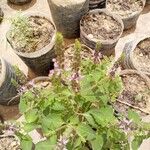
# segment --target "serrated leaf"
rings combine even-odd
[[[100,135],[96,135],[96,138],[95,139],[91,141],[92,149],[93,150],[101,150],[103,146],[104,141],[103,143],[103,137]]]
[[[83,114],[86,119],[91,126],[95,128],[97,127],[96,122],[95,124],[94,118],[88,113],[84,113],[86,114]]]
[[[38,111],[35,109],[31,109],[33,110],[29,110],[29,111],[25,113],[25,118],[28,123],[31,123],[36,121],[38,117]]]
[[[64,123],[60,115],[54,114],[53,114],[49,115],[49,116],[42,119],[42,126],[45,128],[52,130],[54,130],[58,128]]]
[[[77,133],[81,138],[84,143],[86,140],[90,140],[94,138],[95,137],[95,133],[93,129],[88,125],[84,123],[81,123],[81,125],[80,123],[76,129]]]
[[[116,123],[116,119],[114,115],[113,116],[114,113],[112,108],[108,106],[109,107],[104,107],[100,109],[94,109],[89,111],[89,112],[94,118],[97,123],[98,124],[104,127],[105,126],[109,126],[107,125]]]

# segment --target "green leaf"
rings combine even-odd
[[[24,130],[27,132],[29,132],[33,130],[38,128],[39,126],[37,124],[33,123],[26,123],[24,126]]]
[[[55,150],[55,146],[56,148],[55,144],[50,144],[52,143],[48,140],[40,142],[35,145],[35,150]]]
[[[58,128],[64,123],[60,115],[54,114],[53,114],[49,115],[49,116],[42,119],[42,126],[45,128],[52,130],[54,130]]]
[[[129,110],[128,113],[128,118],[131,120],[133,120],[133,122],[138,123],[141,121],[140,117],[135,111]]]
[[[61,104],[59,102],[55,102],[53,106],[52,105],[52,109],[57,111],[61,111],[65,110],[65,107]]]
[[[132,150],[138,150],[140,146],[142,143],[143,139],[141,137],[137,137],[132,141],[131,146],[132,146]]]
[[[31,142],[33,141],[27,140],[21,140],[21,144],[20,145],[22,150],[32,150],[33,143]]]
[[[92,127],[97,128],[97,126],[95,122],[93,117],[88,113],[85,113],[84,116],[88,122]]]
[[[109,106],[107,107],[103,107],[100,109],[94,109],[89,111],[89,112],[94,118],[97,123],[98,124],[104,127],[109,125],[110,123],[111,125],[116,123],[116,118],[115,118],[113,109]]]
[[[30,110],[26,113],[25,114],[25,118],[28,123],[31,123],[36,121],[38,117],[38,111],[35,109],[31,110]]]
[[[96,139],[95,139],[91,141],[92,149],[93,150],[101,150],[103,146],[104,141],[103,143],[103,137],[100,135],[96,135]]]
[[[21,99],[19,105],[19,110],[22,114],[25,113],[28,108],[28,107],[25,100]]]
[[[80,123],[76,129],[77,133],[81,138],[84,143],[86,140],[90,140],[94,138],[95,137],[95,133],[93,129],[88,125],[84,123],[81,123],[81,125]]]
[[[75,125],[79,123],[79,118],[76,116],[72,116],[68,119],[70,120],[70,124]]]

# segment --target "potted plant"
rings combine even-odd
[[[150,75],[150,63],[149,59],[150,51],[149,52],[150,46],[150,38],[149,36],[145,36],[143,37],[138,39],[125,44],[124,51],[124,55],[123,64],[125,68],[130,69],[135,69],[144,73],[145,74]]]
[[[128,29],[136,25],[136,23],[145,5],[145,0],[141,0],[133,1],[128,0],[124,1],[120,0],[115,1],[111,0],[107,0],[106,5],[107,10],[108,10],[118,15],[120,15],[121,18],[124,24],[124,29]]]
[[[82,42],[89,47],[93,49],[95,48],[97,42],[100,42],[101,44],[101,52],[104,54],[109,55],[111,50],[114,48],[117,42],[121,36],[123,32],[123,28],[124,29],[122,20],[118,16],[113,14],[105,9],[97,9],[90,11],[90,12],[83,16],[80,22],[80,37]]]
[[[82,60],[80,55],[81,49],[81,44],[76,40],[70,79],[67,78],[68,82],[65,84],[66,78],[64,78],[64,74],[66,74],[66,70],[63,67],[62,60],[64,60],[64,56],[60,55],[56,59],[57,67],[50,73],[49,80],[51,85],[41,89],[41,85],[37,87],[34,83],[31,88],[23,93],[20,103],[19,107],[21,112],[25,117],[24,128],[28,133],[34,129],[40,129],[40,131],[45,138],[40,142],[35,145],[35,149],[43,149],[47,150],[52,149],[57,149],[59,150],[66,149],[70,150],[75,149],[90,149],[94,150],[103,149],[113,149],[120,148],[129,149],[128,135],[120,128],[118,116],[116,116],[112,103],[115,101],[120,94],[122,90],[122,82],[120,77],[112,71],[108,72],[108,69],[111,65],[110,58],[105,57],[101,61],[98,51],[95,51],[94,59],[90,58],[84,59]],[[142,144],[138,141],[140,137],[140,142],[144,139],[148,137],[148,133],[144,131],[150,130],[145,128],[139,131],[134,132],[134,138],[133,143],[139,143],[135,146]],[[133,120],[132,116],[130,119]]]
[[[31,2],[33,0],[6,0],[9,2],[13,4],[21,5]]]
[[[53,46],[54,48],[55,42],[56,29],[54,25],[50,20],[49,17],[46,17],[45,14],[38,13],[34,12],[35,13],[31,13],[24,15],[19,14],[11,20],[11,27],[7,34],[7,39],[16,54],[34,71],[38,74],[47,74],[51,66],[52,62],[52,60],[55,56]]]
[[[1,58],[0,59],[0,80],[1,78],[0,83],[0,104],[5,105],[10,105],[18,103],[19,99],[19,97],[16,97],[18,92],[17,89],[18,91],[18,86],[20,85],[22,81],[20,82],[20,79],[23,80],[20,78],[19,80],[19,77],[13,66],[10,65],[5,59]]]
[[[3,19],[4,14],[1,8],[0,9],[0,23]]]
[[[81,18],[89,9],[89,0],[75,0],[77,1],[71,0],[68,1],[64,0],[48,0],[49,5],[52,15],[53,19],[58,31],[62,33],[65,38],[72,38],[79,37],[79,27],[80,29],[79,23]]]
[[[90,9],[101,8],[105,8],[106,6],[106,0],[90,0],[89,3],[89,7]]]

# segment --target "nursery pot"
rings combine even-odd
[[[140,71],[149,76],[150,76],[150,70],[145,70],[145,66],[146,67],[148,66],[144,64],[144,66],[140,66],[140,68],[138,64],[142,62],[140,61],[135,59],[135,56],[133,55],[137,46],[139,46],[137,45],[141,43],[139,42],[143,42],[145,40],[150,38],[150,36],[145,36],[141,38],[137,40],[136,40],[126,43],[123,51],[124,53],[123,63],[123,67],[127,69],[134,69]],[[140,57],[140,53],[139,55],[136,57]],[[141,52],[143,51],[142,49]],[[150,48],[150,45],[149,46]]]
[[[70,1],[62,0],[48,0],[48,1],[52,15],[54,22],[58,31],[62,33],[64,37],[69,38],[74,38],[79,36],[79,25],[81,17],[89,10],[89,0],[68,0]]]
[[[120,16],[123,22],[124,26],[124,30],[130,29],[131,27],[135,26],[138,19],[140,15],[144,8],[145,4],[145,0],[141,0],[142,4],[142,8],[138,11],[134,12],[131,12],[133,13],[129,15],[124,17],[120,15],[116,12],[114,12],[116,14]],[[106,0],[106,9],[107,9],[113,13],[113,10],[111,10],[108,6],[108,1],[110,0]]]
[[[0,9],[0,23],[3,19],[4,14],[1,8]]]
[[[9,2],[13,4],[20,5],[21,5],[31,2],[33,0],[6,0]]]
[[[96,44],[98,41],[101,45],[101,51],[103,55],[110,55],[110,51],[112,51],[112,50],[116,45],[123,32],[124,27],[123,24],[122,20],[121,19],[118,15],[113,14],[107,10],[105,9],[94,9],[96,10],[92,10],[82,17],[81,21],[80,22],[80,37],[82,42],[86,45],[92,49],[95,49]],[[113,39],[107,39],[105,40],[97,39],[88,35],[84,30],[84,23],[83,25],[84,19],[88,18],[88,15],[100,15],[98,14],[103,13],[108,16],[109,16],[114,19],[117,23],[119,23],[121,30],[118,35],[117,38]],[[94,28],[97,29],[97,28],[98,27]]]
[[[19,102],[18,99],[11,101],[15,96],[16,98],[17,92],[17,87],[12,83],[12,79],[13,80],[17,81],[17,78],[14,71],[12,66],[5,60],[2,58],[0,58],[0,104],[5,105],[11,105],[15,104]]]
[[[90,9],[101,8],[105,8],[106,6],[106,0],[90,0],[89,3],[89,7]]]
[[[146,97],[145,92],[147,91],[150,89],[150,80],[148,76],[139,71],[130,69],[125,69],[127,70],[122,70],[120,73],[120,75],[123,79],[125,76],[129,76],[131,79],[131,81],[128,81],[128,77],[124,82],[129,82],[128,85],[130,85],[126,88],[128,89],[124,88],[125,90],[118,98],[115,105],[114,105],[117,112],[122,113],[124,113],[126,115],[128,114],[128,110],[130,107],[136,110],[136,111],[140,109],[136,109],[139,108],[141,109],[141,111],[140,115],[144,116],[150,113],[149,107],[150,101],[150,100],[147,96],[148,96],[148,92],[147,95]],[[140,101],[136,100],[136,97],[135,93],[136,91],[138,95],[139,93],[142,99]],[[135,78],[131,78],[134,76],[136,76],[139,78],[136,82]],[[146,91],[145,91],[145,87],[146,87]]]
[[[55,56],[54,48],[55,44],[56,30],[55,26],[45,14],[33,12],[33,13],[26,14],[25,16],[30,17],[40,17],[45,19],[49,21],[53,28],[53,33],[50,41],[47,45],[40,49],[33,52],[28,52],[30,53],[18,51],[13,47],[11,39],[9,37],[9,33],[8,31],[7,38],[7,39],[14,51],[25,63],[25,64],[33,70],[36,74],[40,75],[45,74],[43,75],[47,75],[52,65],[52,60]]]

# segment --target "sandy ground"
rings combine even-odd
[[[22,61],[19,57],[15,55],[15,54],[8,43],[7,43],[5,35],[9,28],[9,18],[14,15],[18,11],[22,10],[23,12],[24,13],[32,11],[34,11],[39,12],[47,14],[51,19],[51,16],[48,4],[47,5],[47,0],[34,0],[29,4],[22,6],[17,6],[9,4],[7,4],[7,0],[1,0],[0,2],[0,6],[4,12],[5,16],[2,24],[0,24],[0,57],[4,57],[8,62],[14,65],[18,65],[18,66],[29,78],[33,78],[36,76]],[[115,50],[116,58],[120,56],[121,53],[126,42],[128,42],[136,38],[139,38],[145,35],[145,34],[149,34],[150,36],[150,5],[146,6],[144,10],[140,16],[137,22],[137,25],[131,29],[124,32],[117,45],[116,46]],[[0,113],[4,118],[5,120],[19,117],[18,110],[18,106],[14,106],[8,107],[0,106]],[[149,140],[145,142],[145,146],[144,143],[141,148],[141,150],[150,150],[150,140]],[[66,45],[71,43],[75,40],[73,39],[66,39]],[[150,117],[146,117],[146,121],[150,121]]]

